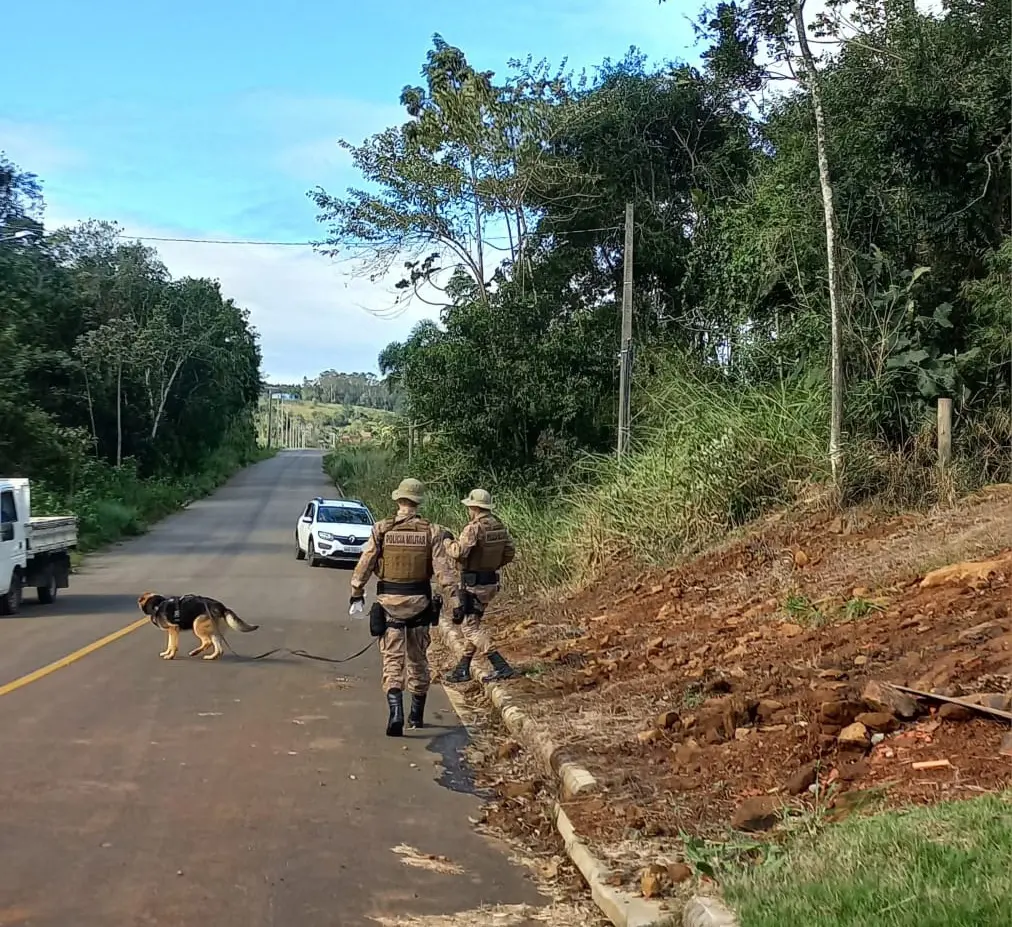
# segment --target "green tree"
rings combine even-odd
[[[511,260],[515,262],[523,250],[528,228],[526,192],[531,183],[545,129],[544,121],[554,96],[565,93],[563,77],[550,78],[544,65],[530,68],[507,84],[494,84],[492,73],[475,71],[462,52],[436,35],[422,71],[425,86],[405,87],[399,99],[410,121],[390,128],[357,145],[341,140],[363,177],[376,190],[349,189],[344,197],[332,196],[319,187],[310,193],[329,232],[320,249],[330,255],[347,248],[363,256],[375,277],[387,273],[396,261],[404,261],[404,276],[396,285],[409,296],[420,296],[425,284],[453,295],[466,293],[487,303],[490,278],[486,265],[489,227],[500,223],[509,235]],[[449,283],[440,282],[446,271],[452,272]]]
[[[24,473],[64,491],[80,467],[96,467],[101,460],[125,471],[136,464],[142,475],[176,476],[200,470],[211,455],[230,443],[253,446],[252,413],[259,397],[259,350],[246,313],[222,297],[217,284],[206,280],[173,280],[155,252],[136,243],[125,242],[116,226],[106,223],[86,224],[0,245],[0,473]],[[37,180],[5,161],[0,161],[4,221],[41,225],[41,193]]]

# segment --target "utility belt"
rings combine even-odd
[[[498,585],[500,580],[498,571],[463,571],[462,578],[463,585],[470,587],[481,586]]]
[[[374,637],[382,637],[388,628],[403,630],[438,625],[440,614],[442,610],[442,599],[438,597],[431,597],[431,588],[429,588],[430,597],[426,607],[416,615],[404,620],[391,620],[384,607],[378,602],[373,602],[369,614],[369,620],[370,634]],[[422,594],[420,593],[398,593],[402,594]],[[408,584],[393,584],[397,585],[410,585]]]
[[[378,580],[376,588],[376,594],[407,595],[423,595],[431,598],[431,582],[427,580],[400,582]]]

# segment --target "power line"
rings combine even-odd
[[[264,246],[314,247],[316,243],[308,241],[276,241],[229,239],[219,239],[155,236],[134,236],[122,231],[119,236],[138,241],[152,241],[190,243],[231,245]]]
[[[241,239],[222,239],[187,237],[157,236],[137,236],[121,231],[119,237],[140,241],[226,245],[303,247],[314,248],[325,243],[309,241],[280,241]],[[613,231],[623,228],[623,226],[611,226],[593,228],[544,231],[545,236],[555,237]],[[508,242],[509,238],[505,236],[493,236],[482,238],[487,243],[495,241]]]

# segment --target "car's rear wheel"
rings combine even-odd
[[[297,561],[301,561],[305,559],[306,555],[300,546],[297,533],[296,532],[295,539],[295,557]]]

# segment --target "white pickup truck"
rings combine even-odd
[[[58,589],[69,587],[70,551],[77,546],[77,519],[71,516],[32,517],[29,479],[0,477],[0,616],[19,612],[25,587],[35,587],[41,604],[50,604],[55,600]]]

